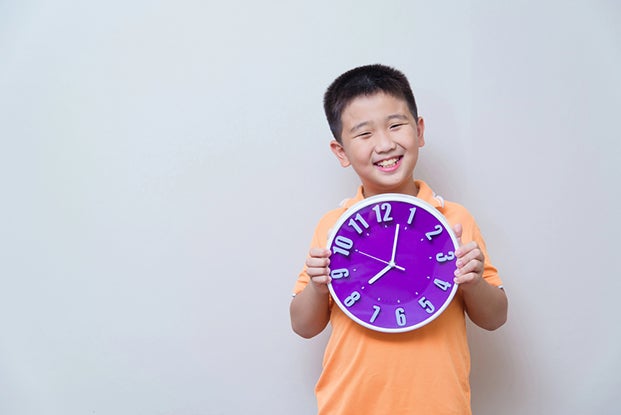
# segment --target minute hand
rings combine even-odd
[[[396,253],[397,243],[398,239],[399,229],[400,225],[398,223],[396,226],[394,239],[393,244],[392,254],[390,262],[392,264],[394,264]]]

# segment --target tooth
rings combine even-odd
[[[394,165],[397,161],[397,159],[396,158],[392,158],[394,159],[384,160],[378,163],[380,166],[385,167],[392,165]]]

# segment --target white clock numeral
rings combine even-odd
[[[390,216],[391,210],[391,205],[388,203],[383,203],[380,205],[375,205],[372,209],[375,211],[377,220],[378,223],[390,221],[394,219]],[[385,212],[384,213],[382,217],[381,210]]]
[[[346,299],[345,297],[344,304],[348,307],[350,307],[354,305],[361,297],[360,293],[357,291],[353,291]]]
[[[375,321],[379,314],[381,309],[382,308],[374,304],[373,309],[374,307],[374,312],[369,321],[372,323]]]
[[[411,225],[415,215],[417,207],[413,207],[411,208],[410,209],[410,214],[408,219],[407,222],[408,225]]]
[[[395,310],[395,314],[397,325],[401,326],[401,327],[406,325],[406,319],[405,310],[401,307],[400,307]]]
[[[446,290],[451,287],[451,284],[449,282],[441,280],[436,278],[435,280],[434,278],[434,284],[439,288],[444,291],[448,291]]]
[[[369,225],[365,220],[360,214],[361,213],[357,213],[355,217],[355,218],[349,220],[348,225],[354,228],[359,235],[363,233],[363,229],[356,222],[356,221],[360,223],[365,229],[369,229]]]
[[[429,241],[431,241],[433,236],[439,235],[443,231],[443,227],[439,224],[437,224],[434,231],[427,232],[425,235]]]
[[[435,310],[435,308],[431,302],[425,297],[421,297],[418,302],[425,311],[430,314],[434,312]]]
[[[340,268],[342,269],[338,269],[332,270],[330,275],[332,279],[337,279],[346,278],[349,276],[349,272],[347,268]]]
[[[340,235],[335,238],[333,250],[334,254],[338,253],[347,256],[349,256],[350,252],[349,250],[353,247],[353,241],[350,239],[346,237]]]
[[[447,254],[439,253],[436,256],[436,260],[441,263],[455,259],[454,253],[453,251],[449,251]]]

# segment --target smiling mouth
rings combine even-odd
[[[379,162],[374,163],[375,165],[380,167],[383,168],[389,168],[394,167],[398,164],[402,157],[403,156],[398,156],[400,157],[396,157],[379,161]]]

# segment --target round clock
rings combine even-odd
[[[433,206],[422,200],[412,196],[400,194],[382,194],[367,198],[350,207],[337,221],[328,240],[328,248],[332,253],[330,258],[331,282],[328,287],[336,303],[351,319],[368,328],[382,332],[395,333],[413,330],[423,326],[438,317],[450,303],[458,289],[453,280],[456,260],[454,252],[458,245],[458,241],[446,219]]]

